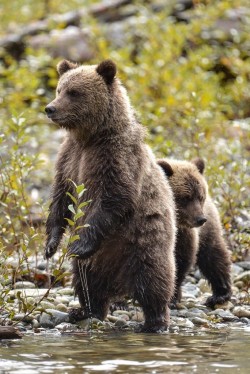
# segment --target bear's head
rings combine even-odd
[[[105,121],[112,111],[113,97],[113,90],[116,85],[116,66],[114,62],[110,60],[105,60],[98,65],[83,66],[79,66],[66,60],[62,60],[57,67],[59,75],[59,80],[56,92],[56,97],[45,109],[47,116],[54,122],[68,130],[79,130],[88,134],[95,132],[98,127],[105,126]]]
[[[207,220],[204,214],[203,209],[207,194],[208,187],[203,175],[205,164],[203,160],[199,158],[197,158],[190,162],[166,159],[158,160],[158,164],[162,167],[168,179],[174,195],[177,209],[177,215],[178,225],[190,228],[202,226]]]

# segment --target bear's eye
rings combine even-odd
[[[75,90],[68,90],[67,93],[69,96],[74,97],[75,97],[79,96],[79,92]]]
[[[186,197],[182,197],[181,200],[181,201],[183,205],[187,205],[190,201],[191,200],[189,196],[184,196]]]

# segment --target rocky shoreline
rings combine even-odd
[[[116,310],[108,314],[106,321],[100,321],[95,318],[72,323],[69,312],[73,308],[79,307],[78,299],[74,297],[74,292],[69,283],[62,287],[52,288],[47,296],[41,302],[41,298],[48,292],[48,288],[37,288],[34,282],[26,281],[19,281],[15,283],[15,288],[8,293],[13,302],[14,317],[10,318],[9,312],[2,310],[0,313],[1,325],[13,325],[24,334],[31,333],[37,334],[48,332],[57,334],[70,333],[76,334],[87,333],[89,330],[98,332],[119,330],[126,331],[132,331],[137,328],[139,324],[143,322],[143,314],[141,308],[128,301],[126,310]],[[250,297],[248,292],[248,288],[250,281],[250,261],[245,261],[232,264],[233,292],[233,296],[230,302],[216,306],[214,310],[209,308],[204,305],[206,298],[211,294],[211,290],[207,282],[200,274],[198,270],[194,271],[187,277],[185,282],[182,287],[182,302],[177,305],[177,309],[171,309],[171,322],[169,331],[176,333],[183,330],[201,329],[221,329],[235,327],[244,328],[250,328]],[[27,304],[31,304],[38,303],[38,307],[30,314],[19,313],[20,301],[25,299]]]

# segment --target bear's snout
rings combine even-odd
[[[207,222],[207,220],[204,216],[200,216],[196,218],[196,227],[199,227],[203,225],[203,224]]]
[[[48,117],[51,118],[56,111],[56,108],[52,105],[48,105],[45,107],[45,111]]]

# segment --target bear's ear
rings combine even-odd
[[[203,174],[205,167],[205,163],[203,159],[196,157],[198,158],[194,158],[191,162],[196,165],[197,168],[201,174]]]
[[[116,67],[115,63],[111,60],[107,59],[108,60],[105,60],[98,65],[96,69],[97,73],[102,76],[104,80],[107,84],[111,84],[113,81],[116,74]]]
[[[166,160],[162,159],[161,160],[157,160],[158,165],[162,168],[165,173],[167,177],[171,177],[173,174],[174,173],[172,168],[171,166]]]
[[[71,62],[67,60],[62,60],[64,61],[59,62],[57,66],[57,70],[59,74],[59,76],[61,76],[66,72],[71,69],[73,69],[77,67],[77,64]]]

